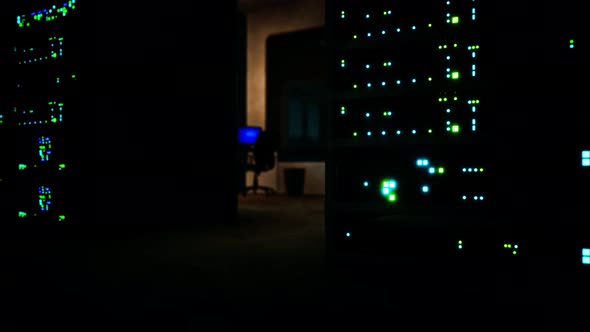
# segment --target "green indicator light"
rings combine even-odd
[[[574,39],[571,39],[570,42],[570,44],[573,44],[574,43]]]
[[[27,213],[25,212],[20,211],[19,210],[18,215],[19,218],[23,218],[27,216]]]
[[[453,16],[451,19],[451,23],[454,24],[458,24],[459,22],[459,17],[457,16]]]
[[[353,39],[357,39],[358,38],[357,35],[353,35]]]
[[[397,197],[396,198],[396,194],[390,194],[388,198],[389,201],[392,202],[396,201]]]
[[[445,171],[443,167],[439,167],[438,169],[438,173],[440,174],[444,174]]]
[[[19,170],[23,170],[27,168],[27,165],[25,164],[19,164],[18,168]]]
[[[514,256],[515,255],[517,254],[517,251],[514,251],[512,252]]]
[[[452,72],[451,74],[451,78],[455,80],[459,79],[459,72]]]
[[[64,220],[65,220],[66,216],[65,218],[65,215],[60,215],[59,214],[58,219],[60,222]]]
[[[59,164],[59,168],[62,169],[63,169],[67,166],[64,164]]]
[[[432,81],[432,77],[428,77],[428,81]]]
[[[429,134],[432,133],[432,129],[428,129],[428,132]]]
[[[459,125],[455,125],[457,124],[453,125],[452,124],[451,131],[454,133],[459,133],[460,129]]]
[[[463,242],[464,241],[460,240],[458,242],[459,245],[463,244]]]
[[[429,28],[433,26],[432,25],[430,22],[428,25]]]
[[[354,137],[358,136],[358,134],[359,133],[355,132],[353,134]]]
[[[357,89],[358,87],[357,83],[356,85],[355,83],[353,86],[353,89]]]

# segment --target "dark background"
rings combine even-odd
[[[238,26],[236,1],[224,1],[185,7],[181,10],[173,6],[147,6],[135,4],[118,4],[116,10],[105,10],[103,3],[85,3],[80,5],[80,26],[77,43],[80,47],[80,111],[76,120],[83,132],[77,132],[79,172],[78,192],[86,192],[90,196],[78,204],[82,218],[101,223],[121,222],[136,224],[196,224],[208,221],[195,212],[207,212],[215,216],[216,222],[230,222],[235,216],[237,205],[237,178],[227,175],[236,173],[235,155],[237,151],[235,136],[239,112],[238,101],[245,97],[236,93],[237,85],[244,85],[237,77]]]
[[[279,161],[323,161],[325,157],[325,145],[328,105],[327,93],[329,74],[329,62],[324,28],[313,28],[294,32],[284,33],[269,36],[266,43],[266,88],[267,94],[266,127],[275,142],[278,142],[279,149],[278,154]]]

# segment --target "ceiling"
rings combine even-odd
[[[239,0],[239,4],[240,8],[244,9],[248,9],[261,6],[277,4],[291,2],[295,0]]]

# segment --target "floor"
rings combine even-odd
[[[480,330],[481,324],[507,328],[517,320],[526,327],[549,320],[564,330],[577,319],[588,316],[578,288],[547,285],[548,277],[517,278],[508,271],[492,271],[484,278],[474,272],[452,273],[454,280],[434,266],[424,270],[419,275],[399,270],[399,277],[383,276],[372,270],[361,270],[348,274],[328,268],[325,258],[323,197],[300,197],[251,195],[240,198],[238,222],[232,225],[200,227],[196,229],[102,238],[94,236],[60,239],[40,236],[33,239],[3,238],[1,245],[3,264],[1,291],[3,321],[17,323],[21,330],[35,330],[39,326],[52,326],[80,331],[110,328],[155,328],[171,331],[194,331],[201,327],[236,329],[248,326],[281,330],[293,327],[379,329],[411,325],[411,331],[432,325],[461,327],[466,331]]]

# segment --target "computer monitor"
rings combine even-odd
[[[245,126],[247,127],[242,127],[238,128],[238,143],[241,145],[253,145],[256,141],[262,129],[263,128],[259,127]]]

